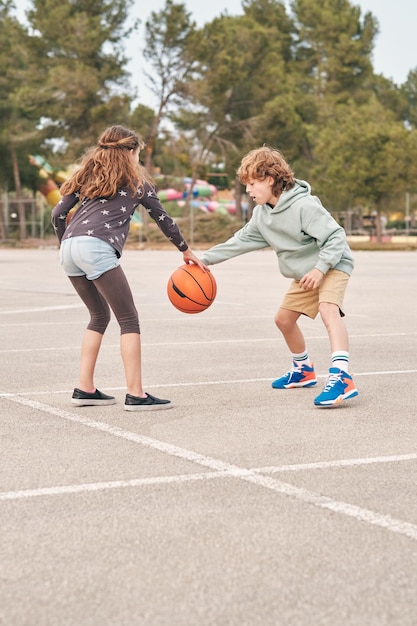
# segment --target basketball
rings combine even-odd
[[[170,277],[168,282],[167,289],[168,298],[175,308],[185,313],[192,314],[198,313],[207,309],[213,302],[215,298],[217,290],[217,286],[214,278],[211,272],[204,272],[198,265],[192,264],[184,264],[176,269]]]

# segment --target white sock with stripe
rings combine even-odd
[[[331,356],[332,360],[332,363],[331,367],[340,369],[347,373],[348,373],[349,369],[349,352],[345,351],[334,351]]]
[[[302,353],[292,353],[293,367],[296,368],[300,368],[304,365],[311,367],[311,362],[308,355],[307,351],[306,351]]]

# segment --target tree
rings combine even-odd
[[[207,24],[190,39],[186,54],[197,62],[192,80],[187,85],[188,100],[193,104],[182,108],[174,121],[182,128],[196,129],[201,147],[199,161],[210,158],[224,164],[226,172],[233,178],[239,160],[243,152],[263,140],[262,112],[267,102],[273,99],[274,95],[287,93],[286,65],[291,56],[291,23],[286,14],[284,3],[276,0],[255,0],[243,3],[245,15],[234,17],[225,14]]]
[[[314,164],[311,170],[311,176],[322,200],[330,209],[347,210],[361,205],[376,211],[378,215],[392,208],[398,208],[399,198],[404,198],[410,181],[417,179],[417,130],[407,129],[402,122],[395,119],[395,115],[383,108],[374,96],[369,102],[359,107],[352,101],[336,108],[334,120],[328,121],[315,139]]]
[[[38,92],[30,95],[39,103],[43,100],[42,121],[50,137],[62,137],[70,143],[66,158],[73,160],[90,144],[94,142],[107,124],[124,122],[129,115],[132,96],[125,67],[126,63],[123,47],[125,38],[136,27],[136,23],[126,25],[132,0],[38,0],[33,0],[33,9],[28,12],[29,23],[33,31],[32,48],[34,57],[39,60],[38,79]]]
[[[407,122],[417,129],[417,68],[409,73],[407,79],[404,85],[402,86],[401,91],[403,95],[406,100],[407,105],[405,118]]]
[[[3,167],[0,171],[0,182],[2,186],[8,189],[14,188],[16,195],[19,220],[19,233],[20,239],[26,238],[26,225],[25,206],[23,201],[22,180],[21,172],[23,159],[26,166],[26,173],[30,170],[26,156],[32,145],[39,139],[40,133],[36,127],[37,116],[32,105],[26,102],[22,95],[29,84],[33,82],[33,63],[29,50],[29,35],[12,14],[13,3],[7,0],[1,0],[0,7],[0,150],[4,157],[2,161]],[[33,183],[34,176],[30,178]],[[12,58],[14,63],[9,63]]]
[[[195,22],[191,21],[190,14],[186,10],[184,4],[176,4],[171,0],[166,0],[164,8],[158,12],[152,12],[150,17],[146,22],[144,57],[153,69],[145,72],[149,87],[157,99],[156,110],[148,136],[145,154],[145,167],[151,172],[153,154],[155,143],[163,116],[168,114],[171,104],[178,104],[185,95],[185,85],[191,77],[194,70],[194,60],[184,55],[189,40],[195,30]]]
[[[293,0],[291,7],[295,20],[296,33],[295,54],[298,77],[304,76],[302,87],[304,92],[313,94],[319,98],[331,93],[337,102],[348,100],[366,86],[367,81],[373,74],[371,57],[374,39],[378,31],[378,25],[371,13],[366,13],[362,21],[360,7],[352,4],[347,0],[323,0],[319,3],[314,0]]]

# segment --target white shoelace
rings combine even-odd
[[[327,382],[325,387],[323,391],[329,391],[341,378],[342,377],[338,374],[330,374]]]

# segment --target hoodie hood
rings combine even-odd
[[[295,184],[290,190],[283,191],[280,196],[278,202],[272,210],[273,213],[276,213],[284,211],[288,209],[296,202],[304,199],[311,194],[311,187],[308,182],[302,180],[296,179]]]

